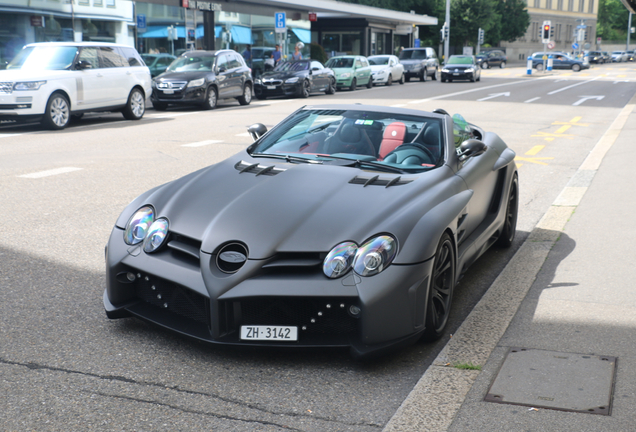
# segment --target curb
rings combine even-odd
[[[382,432],[440,432],[447,431],[461,407],[467,394],[479,375],[479,370],[459,370],[452,365],[470,363],[484,366],[504,334],[570,217],[580,202],[607,152],[615,142],[636,105],[636,95],[622,110],[579,168],[577,172],[538,223],[504,269],[424,374],[387,424]]]

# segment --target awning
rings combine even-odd
[[[168,26],[149,26],[145,32],[138,33],[138,38],[168,38]],[[185,26],[177,26],[177,38],[185,38],[186,34],[185,30]],[[201,25],[196,28],[195,35],[196,39],[204,37],[204,29],[202,25]],[[215,32],[216,34],[216,27]]]
[[[251,29],[252,28],[243,26],[234,25],[231,27],[232,43],[241,44],[253,44]]]
[[[297,28],[291,28],[291,29],[296,35],[300,41],[306,44],[310,44],[311,42],[311,31],[309,30]]]

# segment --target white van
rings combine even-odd
[[[27,44],[7,66],[6,70],[0,70],[0,120],[27,120],[40,119],[43,126],[52,129],[62,129],[67,126],[72,117],[79,118],[84,112],[99,111],[120,111],[126,119],[140,120],[145,112],[145,101],[151,90],[151,73],[135,49],[129,46],[108,43],[88,42],[48,42]]]

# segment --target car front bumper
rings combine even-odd
[[[477,73],[473,72],[443,72],[442,70],[441,75],[442,80],[470,80],[475,78]]]
[[[257,97],[261,96],[265,97],[284,96],[297,96],[301,94],[302,90],[302,82],[295,82],[297,83],[286,84],[288,83],[264,84],[254,84],[254,91]]]
[[[151,102],[156,102],[168,104],[201,104],[206,100],[207,92],[207,87],[196,87],[190,88],[186,87],[181,90],[173,90],[173,93],[163,91],[156,88],[152,89],[151,98],[150,96]]]
[[[229,275],[220,273],[215,265],[215,256],[201,252],[198,260],[189,255],[171,250],[147,255],[137,247],[124,244],[122,229],[114,228],[106,250],[107,284],[103,297],[106,314],[110,318],[137,317],[189,337],[216,344],[288,347],[349,347],[357,354],[377,351],[419,336],[424,329],[426,304],[432,260],[412,265],[392,265],[378,275],[363,278],[352,273],[338,279],[328,279],[322,274],[321,265],[308,272],[284,273],[265,270],[263,260],[249,260],[239,272]],[[299,339],[293,342],[241,340],[241,326],[297,326]]]

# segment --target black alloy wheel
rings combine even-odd
[[[442,335],[446,326],[450,312],[455,282],[455,275],[456,259],[453,244],[449,235],[445,232],[438,245],[434,260],[429,289],[426,313],[426,318],[425,330],[423,336],[424,340],[431,341],[439,339]]]
[[[210,86],[207,91],[206,93],[206,97],[203,103],[203,108],[209,110],[213,109],[216,107],[217,103],[217,93],[215,88],[211,86]]]
[[[240,105],[249,105],[251,102],[253,93],[252,90],[250,83],[245,83],[243,90],[243,94],[242,96],[237,98],[238,101]]]
[[[390,73],[388,78],[387,81],[386,86],[391,86],[392,84],[392,74]]]
[[[350,89],[351,91],[355,91],[356,89],[357,83],[356,78],[353,78],[352,83],[351,81]]]
[[[511,183],[507,203],[505,221],[500,235],[495,244],[499,247],[510,247],[514,241],[516,230],[518,211],[518,177],[516,173]]]
[[[309,80],[304,80],[302,84],[301,93],[300,97],[301,96],[303,98],[307,98],[310,96],[311,90],[311,82],[310,84]]]
[[[373,87],[373,78],[370,76],[369,75],[369,79],[367,83],[366,87],[370,89],[371,88]]]

